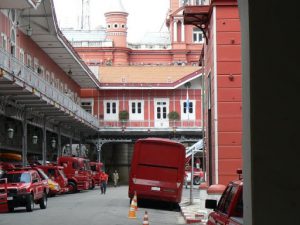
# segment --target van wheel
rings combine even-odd
[[[39,205],[40,203],[40,208],[42,209],[46,209],[47,205],[47,198],[46,193],[44,193],[42,199],[41,197],[40,201]]]
[[[34,198],[32,194],[31,194],[27,196],[26,205],[26,211],[28,212],[32,212],[34,208]]]
[[[194,185],[200,185],[201,181],[201,180],[199,176],[195,176],[197,177],[194,177],[194,183],[193,181]]]

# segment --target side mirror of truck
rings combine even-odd
[[[205,204],[205,208],[210,209],[214,209],[212,210],[216,209],[217,205],[217,200],[207,199],[206,198]]]

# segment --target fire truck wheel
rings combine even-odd
[[[14,207],[13,206],[9,206],[8,208],[9,212],[14,212]]]
[[[194,185],[200,185],[201,181],[200,177],[199,176],[195,176],[194,179]]]
[[[92,186],[91,184],[90,190],[94,189],[95,188],[95,184],[93,180],[92,182]]]
[[[47,197],[46,193],[44,193],[42,198],[41,198],[39,203],[40,205],[41,210],[42,209],[46,209],[47,205]]]
[[[27,196],[26,205],[26,211],[28,212],[32,212],[34,208],[34,198],[32,194],[31,194]]]
[[[69,193],[73,193],[77,192],[77,188],[75,183],[71,181],[69,182],[68,183]]]

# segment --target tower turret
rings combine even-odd
[[[127,47],[127,18],[128,14],[125,10],[121,1],[122,0],[110,0],[109,2],[109,6],[107,12],[105,13],[106,23],[106,38],[112,40],[114,43],[114,47]]]

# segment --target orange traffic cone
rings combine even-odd
[[[146,210],[145,213],[143,220],[143,225],[149,225],[148,216],[148,214]]]
[[[135,210],[136,212],[138,208],[137,205],[137,195],[135,191],[134,196],[132,200],[132,204]]]
[[[133,204],[134,201],[132,199],[131,203],[128,215],[128,218],[132,219],[136,219],[137,218],[136,215],[136,210],[134,205]]]

